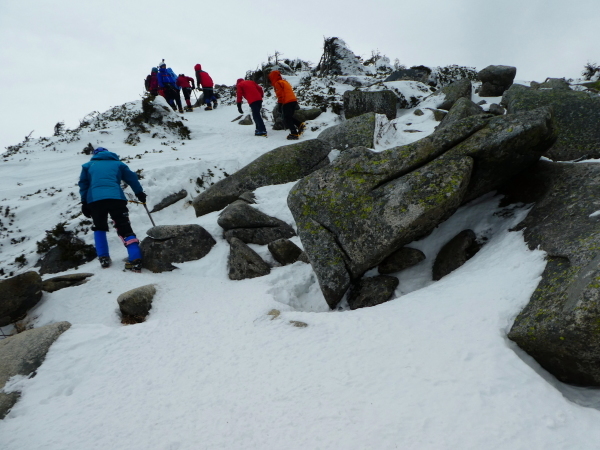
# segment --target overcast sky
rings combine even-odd
[[[2,90],[0,114],[0,153],[6,146],[18,143],[33,129],[33,137],[51,135],[56,122],[65,121],[68,128],[74,128],[86,114],[137,99],[143,94],[143,79],[162,58],[177,72],[193,76],[193,66],[199,62],[218,84],[232,84],[248,70],[255,68],[276,50],[291,58],[299,57],[317,64],[322,51],[323,37],[341,37],[357,55],[368,57],[374,49],[406,65],[441,66],[451,64],[465,65],[481,69],[492,63],[517,66],[517,79],[542,81],[547,77],[578,77],[586,62],[600,62],[599,30],[600,12],[597,0],[398,0],[344,1],[306,0],[295,2],[257,0],[204,2],[187,0],[158,1],[152,0],[106,0],[90,2],[79,0],[0,0],[0,86]]]

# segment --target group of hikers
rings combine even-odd
[[[208,73],[202,69],[200,63],[194,66],[196,80],[183,74],[176,76],[173,70],[167,67],[163,59],[158,67],[153,67],[145,82],[146,90],[152,95],[162,95],[174,110],[184,113],[179,92],[183,93],[186,104],[185,110],[189,112],[193,111],[190,98],[194,88],[202,91],[206,110],[212,110],[218,106],[218,95],[214,91],[214,82]],[[274,70],[269,73],[269,80],[274,89],[278,102],[279,113],[283,118],[286,127],[291,133],[287,136],[287,140],[298,140],[305,128],[305,124],[294,117],[294,113],[299,108],[297,98],[289,82],[283,79],[279,70]],[[237,96],[236,100],[239,113],[243,115],[242,102],[245,98],[250,107],[255,125],[255,136],[267,137],[267,131],[261,114],[264,92],[261,86],[254,81],[240,78],[236,84]]]
[[[115,228],[128,253],[128,259],[124,269],[136,272],[142,272],[142,255],[138,240],[131,226],[127,205],[128,201],[121,186],[121,181],[129,185],[140,203],[146,205],[146,196],[135,172],[131,171],[127,165],[121,161],[118,155],[102,147],[97,147],[93,152],[91,160],[82,166],[79,182],[80,194],[82,205],[82,213],[93,221],[95,249],[102,269],[110,267],[112,262],[110,256],[107,235],[109,230],[108,215],[112,219]],[[186,110],[193,111],[190,96],[194,89],[202,89],[204,96],[205,110],[211,110],[218,105],[212,78],[202,68],[200,64],[195,64],[196,80],[183,74],[177,76],[163,61],[157,68],[153,68],[146,81],[146,89],[153,95],[162,95],[174,110],[183,113],[180,95],[182,90],[186,104]],[[278,109],[290,133],[286,139],[297,140],[304,130],[305,124],[294,118],[294,112],[299,109],[297,99],[289,82],[283,79],[279,71],[275,70],[269,73],[269,81],[274,88],[278,103]],[[255,136],[267,136],[267,131],[261,114],[264,92],[261,86],[252,80],[246,80],[239,78],[236,84],[237,96],[236,100],[239,113],[243,115],[242,104],[244,98],[249,104],[256,127]]]
[[[151,69],[151,73],[145,78],[145,88],[151,95],[155,96],[159,95],[163,96],[174,111],[178,111],[184,113],[181,100],[180,91],[183,95],[186,103],[186,112],[192,112],[191,95],[193,90],[197,89],[203,92],[204,103],[206,104],[205,110],[211,110],[218,106],[218,99],[214,91],[214,84],[212,79],[208,73],[202,70],[202,66],[199,63],[194,66],[196,76],[196,80],[183,74],[176,75],[172,69],[167,67],[163,59],[159,65]]]

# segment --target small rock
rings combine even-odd
[[[229,270],[229,278],[232,280],[240,280],[258,277],[266,275],[270,273],[270,267],[262,258],[242,241],[234,237],[230,241],[230,251],[228,260]]]
[[[388,274],[398,272],[415,265],[426,259],[424,253],[417,249],[407,247],[403,247],[390,255],[382,261],[378,267],[379,274]]]
[[[182,190],[176,193],[171,194],[163,199],[157,204],[153,208],[150,212],[153,213],[161,210],[185,198],[188,194],[186,190],[182,188]]]
[[[280,311],[276,309],[272,309],[267,314],[267,315],[271,316],[271,320],[277,319],[280,315],[281,313]]]
[[[238,124],[243,125],[253,125],[253,121],[251,115],[246,115],[243,119],[238,122]]]
[[[415,114],[413,115],[420,116],[424,115],[424,112],[420,109],[416,109],[413,113]]]
[[[433,280],[437,281],[460,267],[476,253],[480,248],[476,241],[476,234],[471,230],[464,230],[457,235],[444,245],[437,256],[433,266]]]
[[[288,322],[293,325],[295,327],[301,328],[308,327],[308,324],[304,322],[291,320]]]
[[[504,115],[506,111],[503,107],[499,105],[494,103],[495,104],[491,104],[489,108],[489,113],[496,115]]]
[[[157,290],[153,284],[150,284],[133,289],[121,294],[117,299],[121,313],[127,319],[132,319],[136,322],[143,322],[148,314],[152,306],[152,301]]]
[[[275,260],[284,266],[288,264],[292,264],[295,263],[303,252],[298,246],[288,239],[278,239],[268,244],[268,248]]]
[[[81,285],[87,282],[87,279],[95,274],[89,273],[79,273],[77,274],[73,274],[60,276],[51,278],[43,281],[42,284],[42,290],[50,293],[68,287],[76,286]]]
[[[348,296],[348,302],[350,309],[354,310],[359,308],[375,306],[390,300],[399,283],[398,279],[394,277],[383,275],[369,278],[363,278],[353,283]]]

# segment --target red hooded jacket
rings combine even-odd
[[[176,84],[180,87],[185,88],[194,88],[194,79],[190,77],[188,77],[184,75],[179,75],[181,76],[178,76]]]
[[[202,86],[204,88],[211,88],[215,85],[214,84],[212,79],[208,73],[202,70],[202,66],[199,64],[195,64],[194,68],[196,72],[196,78],[198,87]]]
[[[249,80],[238,79],[237,84],[237,103],[242,103],[242,97],[246,99],[249,105],[257,101],[262,101],[264,94],[262,87],[253,81]]]

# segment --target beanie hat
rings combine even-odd
[[[98,148],[94,149],[93,154],[95,155],[99,153],[105,151],[109,151],[105,148],[101,147],[96,147]]]
[[[153,67],[151,70],[151,72],[155,73],[153,72],[158,72],[158,68],[157,67]]]

